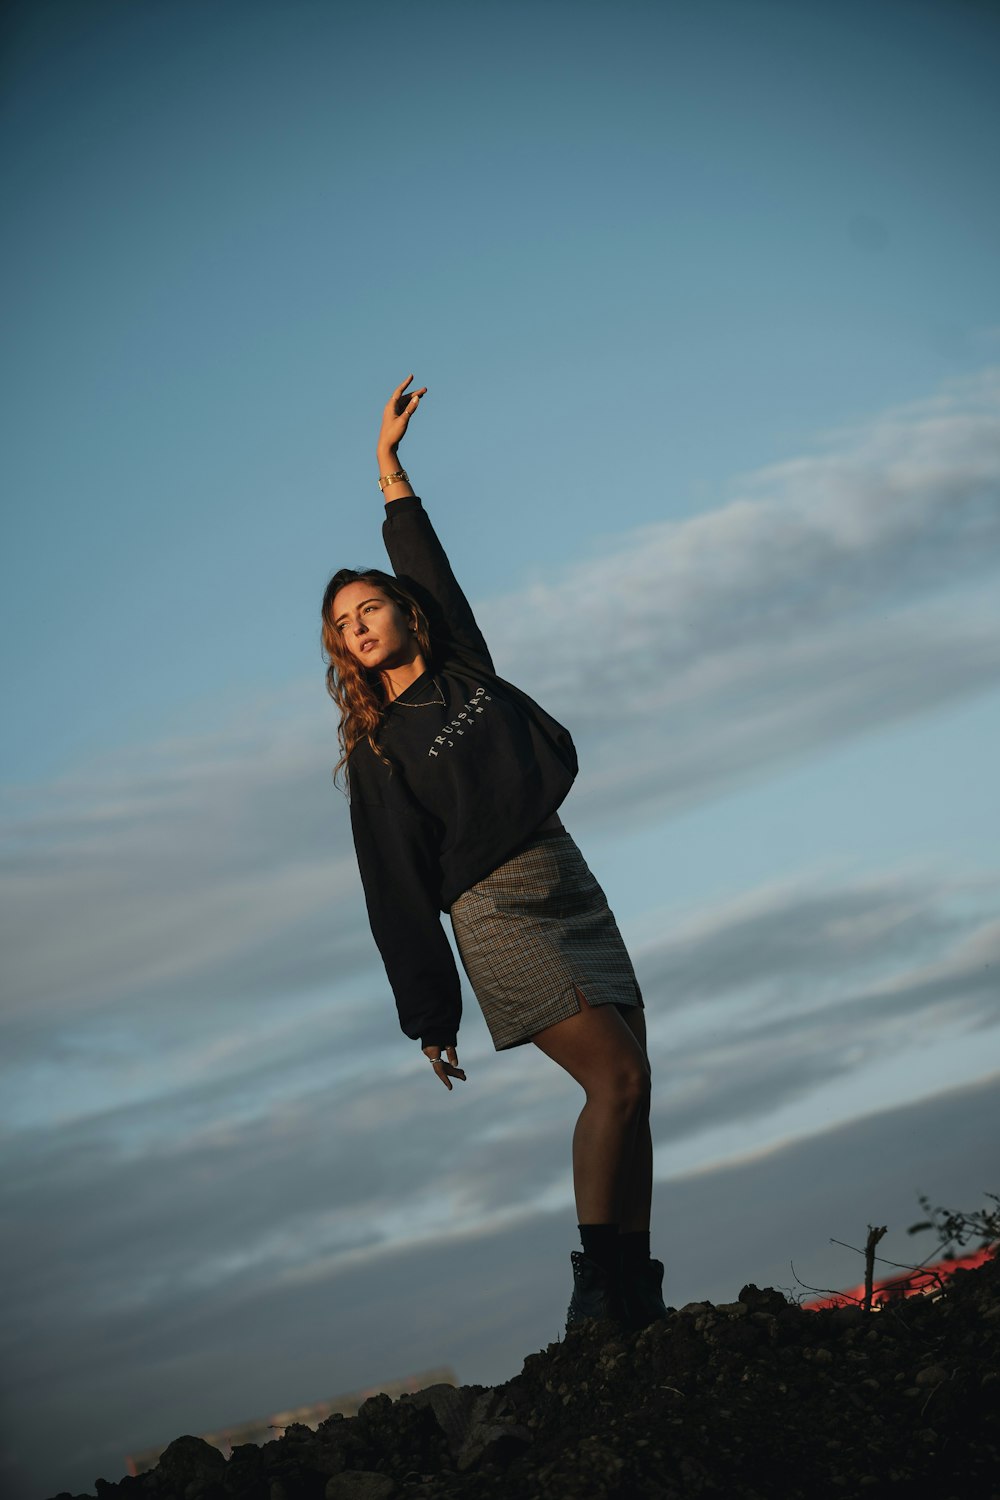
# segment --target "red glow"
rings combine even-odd
[[[993,1249],[988,1246],[962,1256],[922,1266],[873,1282],[872,1309],[884,1303],[916,1295],[923,1295],[935,1293],[956,1269],[973,1269],[992,1257]],[[863,1283],[846,1291],[812,1299],[801,1305],[808,1310],[816,1310],[854,1303],[863,1305],[865,1290]]]

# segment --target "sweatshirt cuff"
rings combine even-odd
[[[385,500],[385,508],[387,517],[408,510],[423,509],[420,497],[416,495],[400,496],[394,500]]]
[[[435,1032],[429,1035],[421,1037],[420,1044],[422,1049],[428,1046],[436,1046],[443,1049],[450,1047],[457,1047],[457,1034]]]

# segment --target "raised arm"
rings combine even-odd
[[[402,497],[415,494],[406,478],[393,478],[403,473],[398,462],[398,448],[407,428],[410,418],[417,409],[420,399],[427,391],[426,387],[406,394],[406,388],[414,378],[412,374],[392,393],[384,409],[377,447],[380,487],[387,504]]]
[[[377,450],[379,481],[387,505],[382,534],[394,572],[412,588],[428,615],[433,636],[463,648],[481,660],[491,672],[493,661],[470,605],[453,572],[449,560],[426,513],[399,464],[398,449],[409,422],[427,388],[408,394],[405,389],[413,379],[412,375],[393,392],[384,408]]]

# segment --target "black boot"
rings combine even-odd
[[[622,1301],[619,1277],[608,1271],[597,1262],[580,1251],[572,1251],[571,1258],[574,1280],[574,1289],[567,1313],[566,1326],[567,1331],[587,1318],[605,1319],[623,1330],[626,1326],[626,1316]]]
[[[663,1263],[652,1257],[647,1260],[631,1267],[624,1265],[622,1269],[621,1284],[622,1297],[627,1326],[633,1331],[641,1330],[654,1322],[668,1319],[668,1314],[662,1297]]]

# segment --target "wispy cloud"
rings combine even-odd
[[[676,1141],[727,1121],[753,1122],[829,1082],[875,1069],[894,1055],[927,1046],[932,1039],[1000,1027],[1000,924],[995,915],[1000,876],[937,884],[925,877],[889,875],[832,887],[825,882],[752,893],[745,899],[704,915],[691,927],[638,955],[643,980],[657,997],[655,1033],[661,1044],[668,1077],[686,1080],[680,1090],[662,1089],[658,1110],[661,1138]]]
[[[282,696],[283,720],[276,724],[273,704],[261,705],[259,722],[250,714],[203,739],[151,745],[82,774],[17,794],[26,811],[12,807],[2,876],[9,1008],[30,1029],[46,1012],[70,1020],[95,1009],[169,995],[180,1005],[253,1001],[329,981],[371,960],[344,799],[331,785],[332,729],[303,690]]]
[[[993,367],[926,400],[889,410],[868,423],[823,434],[816,452],[743,476],[734,498],[710,514],[653,525],[625,535],[599,558],[576,564],[522,595],[488,603],[480,613],[502,673],[518,681],[571,725],[586,750],[587,777],[576,805],[594,816],[682,807],[816,748],[928,711],[1000,680],[1000,368]]]
[[[32,1337],[39,1298],[55,1327],[82,1306],[116,1316],[217,1289],[259,1288],[311,1269],[349,1264],[357,1252],[498,1223],[571,1192],[568,1141],[579,1088],[534,1050],[494,1056],[474,1031],[464,1057],[470,1080],[452,1096],[433,1090],[422,1058],[375,1065],[343,1047],[336,1015],[299,1020],[275,1043],[266,1029],[169,1092],[8,1136],[2,1152],[11,1225],[0,1271],[14,1291],[10,1319],[24,1341]],[[637,953],[637,968],[647,1001],[656,1139],[669,1141],[675,1162],[706,1127],[737,1121],[743,1148],[765,1138],[768,1118],[826,1085],[970,1029],[994,1030],[1000,1022],[1000,927],[995,918],[997,880],[943,880],[897,874],[835,886],[823,880],[720,906]]]

